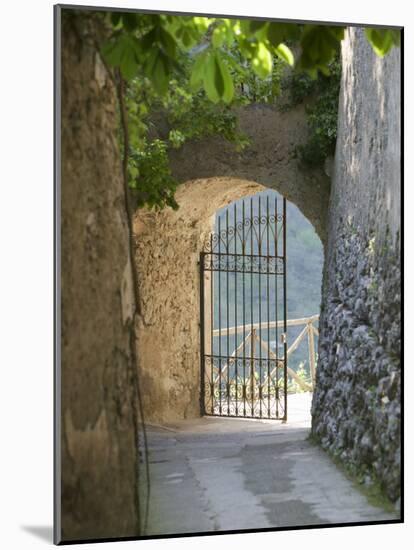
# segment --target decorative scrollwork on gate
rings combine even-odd
[[[287,373],[287,344],[279,344],[279,330],[286,333],[286,200],[279,211],[276,197],[270,201],[268,195],[263,202],[259,193],[256,203],[251,198],[248,203],[235,203],[216,219],[215,230],[206,239],[200,257],[201,285],[202,383],[203,413],[212,415],[262,418],[286,419]]]
[[[212,271],[248,273],[271,274],[283,275],[284,265],[283,258],[268,256],[251,256],[231,254],[223,254],[209,253],[203,255],[203,266],[206,271]]]
[[[284,414],[284,380],[283,371],[284,365],[282,360],[270,360],[266,358],[233,358],[213,356],[205,356],[205,368],[206,376],[204,394],[206,412],[213,415],[224,415],[250,417],[282,418]]]
[[[208,253],[228,253],[238,251],[242,254],[251,254],[253,249],[264,249],[269,241],[269,249],[273,254],[277,255],[276,247],[279,236],[282,229],[284,218],[283,214],[270,214],[268,215],[254,216],[243,221],[239,221],[230,226],[211,233],[205,239],[202,251]],[[269,232],[268,238],[266,233]]]

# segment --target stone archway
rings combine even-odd
[[[148,421],[159,422],[200,415],[199,398],[200,367],[199,346],[199,281],[198,262],[202,241],[211,229],[212,217],[217,210],[240,198],[267,188],[276,190],[297,206],[314,227],[323,244],[326,244],[326,225],[330,188],[330,179],[323,168],[312,169],[302,166],[297,156],[297,146],[306,143],[308,135],[307,121],[304,104],[284,111],[277,106],[256,104],[236,109],[239,127],[250,139],[250,145],[241,152],[225,139],[216,136],[186,143],[181,149],[170,151],[170,164],[174,178],[181,182],[176,195],[180,208],[176,212],[166,209],[157,213],[140,210],[135,217],[136,265],[138,272],[140,304],[137,325],[139,367],[144,410]],[[168,124],[160,117],[154,124],[154,136],[165,138],[169,131]]]
[[[199,326],[200,304],[199,254],[212,228],[216,211],[236,200],[264,190],[265,186],[251,181],[234,178],[224,177],[192,180],[180,185],[175,198],[180,206],[176,212],[169,208],[158,212],[143,210],[137,211],[134,222],[136,253],[135,259],[139,284],[139,313],[136,327],[139,353],[139,366],[145,418],[151,422],[159,423],[200,416],[200,335]]]
[[[140,378],[143,389],[143,405],[147,420],[157,422],[200,415],[199,399],[200,377],[199,334],[199,273],[197,264],[203,240],[211,229],[212,217],[217,210],[244,196],[251,195],[265,188],[275,189],[294,204],[312,224],[324,245],[326,241],[326,225],[330,188],[330,179],[323,168],[312,169],[302,166],[297,156],[297,146],[306,143],[308,136],[307,118],[304,104],[285,111],[277,105],[256,104],[238,108],[236,112],[240,130],[250,138],[250,145],[242,151],[237,151],[233,144],[217,136],[186,142],[182,148],[170,151],[170,164],[174,177],[181,182],[176,195],[180,207],[177,212],[167,209],[157,213],[139,210],[135,218],[136,264],[138,272],[140,302],[137,329]],[[168,125],[161,115],[153,124],[154,137],[167,137],[169,130]]]
[[[220,208],[244,196],[251,195],[263,189],[261,185],[252,182],[230,178],[195,179],[181,185],[175,195],[180,208],[176,212],[169,208],[158,212],[139,210],[136,215],[134,225],[136,248],[136,264],[138,273],[140,302],[137,329],[139,356],[144,411],[147,419],[157,422],[189,417],[199,416],[200,412],[198,396],[200,384],[200,341],[198,320],[199,316],[199,280],[198,263],[203,241],[210,231],[215,212]]]
[[[314,227],[323,244],[326,244],[328,207],[330,191],[330,179],[328,166],[311,168],[302,164],[297,156],[297,148],[308,141],[308,125],[304,103],[284,111],[277,105],[254,104],[236,109],[239,129],[250,138],[250,145],[240,152],[231,143],[217,136],[186,142],[182,148],[170,151],[170,163],[173,175],[180,183],[199,178],[228,177],[258,182],[265,186],[276,190],[297,206]],[[168,130],[166,126],[158,123],[158,136],[164,137]]]

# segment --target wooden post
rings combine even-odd
[[[313,391],[315,382],[316,364],[314,337],[319,334],[317,329],[313,326],[313,322],[318,320],[318,314],[307,318],[288,320],[286,326],[294,326],[305,325],[303,329],[290,346],[287,351],[288,358],[299,346],[306,334],[308,338],[308,347],[311,381],[311,385],[305,382],[288,366],[287,369],[289,375],[298,383],[300,387],[306,391]],[[234,364],[235,358],[240,350],[244,347],[250,345],[250,356],[251,364],[250,373],[250,378],[246,377],[245,382],[246,386],[250,386],[253,398],[256,384],[254,364],[256,345],[259,345],[271,359],[277,359],[277,357],[270,349],[267,343],[260,339],[257,333],[258,324],[252,324],[252,329],[246,336],[244,341],[240,343],[236,350],[233,351],[222,371],[222,375],[226,372],[230,365]],[[220,334],[218,330],[213,330],[211,315],[208,311],[210,310],[209,301],[211,306],[211,287],[207,284],[205,288],[205,301],[207,309],[205,316],[206,331],[205,336],[205,344],[206,350],[212,347],[212,336]],[[230,334],[236,334],[245,329],[242,325],[229,328]],[[274,367],[270,373],[271,378],[280,366],[280,362],[278,362],[278,366]],[[269,322],[269,327],[281,326],[280,322]],[[216,383],[219,375],[215,373],[214,383]],[[267,376],[263,384],[265,385],[267,381]]]
[[[309,358],[310,371],[312,384],[312,388],[314,389],[315,381],[315,357],[314,338],[314,334],[312,324],[310,321],[307,325],[308,340]]]

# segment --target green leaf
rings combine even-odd
[[[168,57],[162,50],[154,48],[147,57],[144,67],[145,73],[150,80],[155,90],[159,95],[163,95],[167,92],[169,83],[172,65],[171,66],[171,61]]]
[[[182,35],[182,41],[185,48],[190,49],[193,44],[193,42],[191,34],[189,30],[185,29],[184,28]]]
[[[257,49],[257,43],[251,41],[246,39],[246,37],[242,35],[237,35],[237,39],[238,47],[240,51],[241,55],[247,59],[252,59],[256,53]]]
[[[253,34],[262,29],[267,23],[267,21],[265,20],[252,20],[254,21],[250,21],[249,29],[251,34]]]
[[[374,51],[378,56],[382,57],[387,54],[394,44],[394,36],[392,30],[375,28],[366,28],[365,31],[366,36]]]
[[[272,56],[270,52],[264,43],[260,42],[257,46],[256,51],[253,57],[252,62],[252,67],[255,73],[261,78],[265,78],[271,74],[273,63]]]
[[[214,48],[220,48],[223,44],[226,38],[227,34],[227,30],[225,26],[224,25],[220,25],[215,28],[212,35],[212,43]]]
[[[225,36],[225,42],[229,49],[230,48],[235,40],[235,29],[232,22],[229,20],[225,20],[223,23],[224,30]]]
[[[250,21],[249,21],[245,19],[241,19],[239,23],[240,28],[240,32],[245,38],[248,37],[249,37],[250,33]]]
[[[217,103],[220,99],[220,97],[217,91],[215,84],[216,62],[214,53],[210,52],[206,60],[205,71],[203,81],[204,88],[206,92],[207,96],[213,103]]]
[[[299,68],[311,72],[319,70],[323,72],[337,53],[339,46],[344,34],[344,27],[336,27],[317,25],[305,25],[301,40],[301,45],[302,53],[299,64]]]
[[[128,43],[123,50],[120,63],[119,65],[121,73],[124,79],[129,80],[133,78],[136,74],[138,70],[138,63],[135,54],[134,48]]]
[[[133,165],[130,165],[129,168],[129,174],[130,178],[134,179],[139,176],[139,171],[137,167]]]
[[[294,57],[292,52],[285,44],[281,43],[276,47],[275,51],[278,56],[279,57],[284,61],[291,66],[295,65],[294,64]]]
[[[396,46],[400,46],[401,40],[401,30],[399,29],[390,29],[389,32],[390,32],[392,36],[393,44]]]
[[[121,12],[112,12],[110,18],[111,18],[111,22],[114,27],[117,27],[119,24],[121,20]]]
[[[143,50],[145,51],[152,50],[157,39],[157,33],[155,28],[153,28],[141,38],[140,42]]]
[[[186,139],[184,134],[179,130],[176,130],[172,129],[174,130],[170,130],[169,134],[168,139],[171,144],[173,148],[178,148],[182,146]]]
[[[168,58],[160,51],[157,56],[156,61],[154,65],[152,77],[152,82],[156,91],[161,95],[165,94],[168,88],[169,76],[169,67]]]
[[[214,58],[215,61],[214,66],[214,85],[216,89],[217,93],[220,98],[222,98],[224,94],[225,88],[224,78],[220,62],[218,55],[215,55]]]
[[[102,47],[101,52],[107,63],[113,66],[119,66],[122,54],[122,45],[120,40],[114,40],[106,42]]]
[[[113,66],[119,67],[124,78],[128,80],[134,77],[138,68],[138,64],[141,52],[139,44],[136,38],[129,34],[125,33],[117,34],[117,37],[103,46],[101,51],[107,63]]]
[[[267,31],[267,37],[269,41],[273,46],[277,47],[285,38],[285,26],[286,25],[272,22],[270,22]]]
[[[165,28],[160,27],[158,33],[158,39],[164,50],[166,54],[172,58],[176,57],[176,43],[174,39],[170,33],[164,29]]]
[[[210,24],[214,22],[213,18],[204,17],[200,17],[196,16],[198,17],[193,17],[193,22],[197,30],[202,33],[206,32]]]
[[[189,82],[191,90],[195,91],[199,89],[202,85],[204,76],[204,69],[205,71],[204,65],[206,58],[206,53],[205,51],[199,54],[198,54],[193,65],[191,73],[190,82]]]
[[[228,69],[225,63],[220,56],[216,54],[216,63],[221,75],[222,80],[224,85],[224,89],[222,94],[219,94],[222,98],[225,103],[230,103],[234,96],[234,86],[232,78]]]
[[[122,19],[123,25],[127,31],[132,32],[137,28],[139,23],[138,14],[134,13],[124,13],[126,12],[122,13]]]
[[[342,41],[344,39],[345,27],[339,26],[329,26],[327,27],[326,27],[331,35],[333,35],[338,42]]]

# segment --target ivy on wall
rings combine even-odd
[[[127,160],[129,185],[135,196],[137,206],[147,206],[151,208],[178,207],[173,197],[178,183],[172,178],[168,163],[168,149],[182,146],[188,140],[210,135],[221,135],[242,149],[249,141],[238,131],[236,118],[230,107],[251,102],[271,102],[279,94],[284,64],[295,68],[299,71],[292,81],[292,96],[294,101],[304,94],[317,93],[318,97],[308,111],[310,134],[309,142],[297,151],[306,164],[319,164],[332,153],[336,134],[336,104],[338,95],[339,65],[335,60],[346,27],[341,26],[281,23],[263,20],[245,20],[202,17],[115,12],[101,13],[111,28],[111,36],[101,49],[107,64],[118,69],[119,78],[127,83],[126,103],[128,132],[124,132],[121,141]],[[394,29],[366,29],[367,38],[378,55],[383,56],[394,46],[399,44],[399,31]],[[151,114],[163,109],[170,127],[167,137],[151,139]]]
[[[297,147],[297,153],[300,159],[305,165],[313,167],[323,165],[325,159],[334,155],[337,132],[338,102],[340,85],[341,67],[339,56],[329,64],[329,75],[320,74],[315,80],[305,73],[293,72],[284,80],[283,87],[290,97],[284,108],[290,108],[307,100],[306,112],[308,121],[309,135],[306,143]]]

